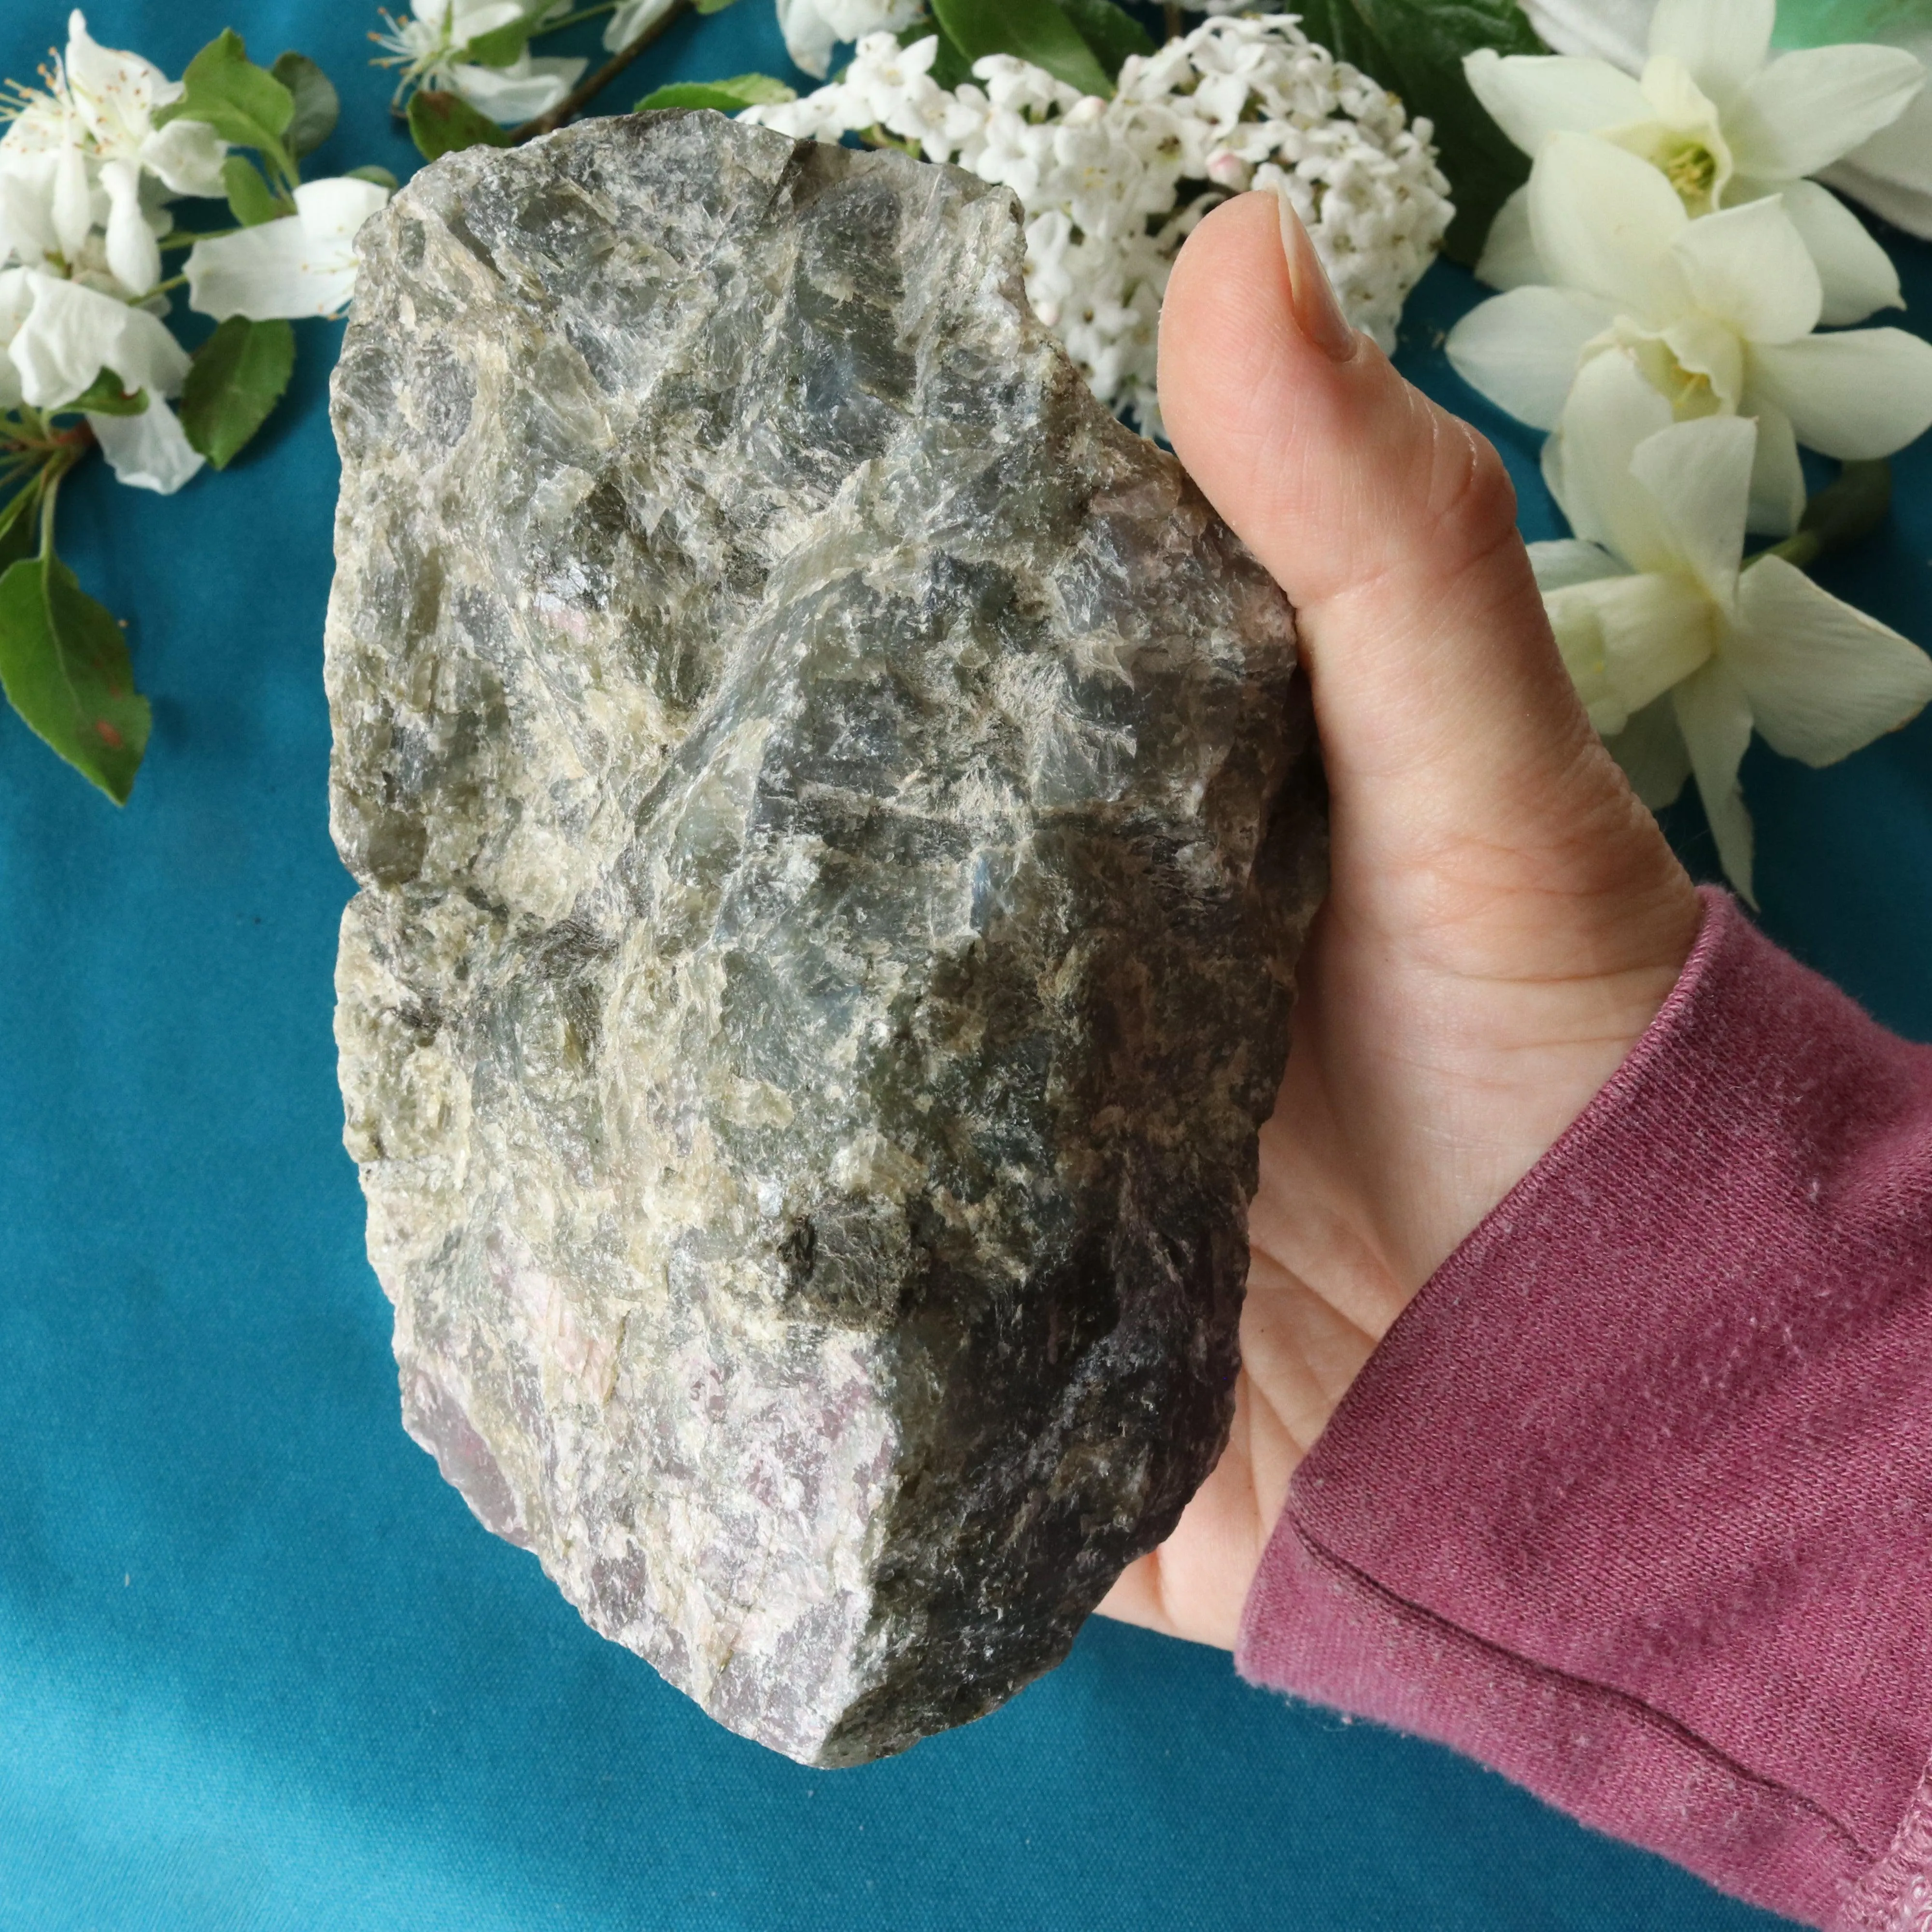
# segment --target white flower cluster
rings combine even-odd
[[[1776,748],[1816,764],[1833,761],[1907,719],[1932,696],[1932,662],[1914,646],[1820,591],[1783,558],[1743,559],[1747,529],[1783,537],[1797,530],[1807,500],[1799,446],[1849,462],[1886,458],[1932,426],[1932,344],[1901,329],[1844,328],[1901,302],[1896,268],[1855,215],[1810,177],[1898,118],[1925,82],[1912,55],[1882,46],[1831,46],[1771,57],[1775,0],[1659,0],[1649,22],[1650,57],[1639,79],[1595,58],[1470,56],[1465,65],[1476,94],[1534,164],[1529,182],[1499,212],[1477,273],[1505,291],[1466,315],[1448,340],[1450,361],[1473,387],[1549,436],[1544,472],[1578,540],[1532,548],[1559,646],[1596,722],[1649,804],[1668,803],[1694,772],[1728,874],[1749,893],[1752,836],[1737,774],[1754,728]]]
[[[76,10],[64,60],[56,56],[44,74],[45,91],[20,91],[6,104],[12,120],[0,142],[0,408],[56,408],[87,391],[107,367],[130,389],[146,388],[153,400],[141,416],[90,418],[102,447],[124,480],[156,490],[178,488],[201,464],[162,398],[180,393],[189,360],[161,321],[140,303],[160,280],[160,241],[172,225],[166,204],[174,194],[219,194],[224,146],[206,124],[178,119],[156,129],[154,111],[180,98],[182,88],[139,58],[98,46]]]
[[[796,100],[748,109],[742,117],[801,137],[836,140],[850,132],[896,141],[1012,190],[1026,217],[1026,290],[1036,313],[1058,335],[1102,401],[1130,411],[1150,434],[1160,431],[1155,387],[1157,314],[1174,257],[1185,236],[1220,200],[1252,186],[1286,195],[1307,227],[1350,320],[1388,348],[1406,294],[1430,262],[1454,214],[1424,121],[1411,125],[1392,95],[1305,38],[1291,16],[1216,17],[1147,57],[1126,60],[1112,100],[1083,96],[1037,68],[1006,56],[976,62],[977,82],[947,91],[932,80],[935,38],[902,48],[888,33],[867,36],[842,80]]]
[[[64,56],[53,56],[40,89],[16,89],[0,110],[10,122],[0,140],[0,411],[56,412],[89,393],[105,371],[148,400],[138,413],[88,412],[94,436],[122,482],[166,494],[180,488],[203,464],[166,400],[182,394],[190,359],[167,327],[160,246],[173,226],[168,203],[176,196],[221,196],[227,145],[206,122],[182,116],[155,125],[156,113],[183,98],[183,87],[138,56],[100,46],[74,10]],[[346,303],[355,278],[350,240],[362,220],[386,199],[386,190],[364,180],[308,183],[293,189],[294,214],[196,245],[186,267],[192,302],[207,314],[263,316],[331,313]]]

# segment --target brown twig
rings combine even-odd
[[[674,4],[630,43],[592,74],[548,111],[511,130],[508,144],[519,144],[554,132],[580,112],[668,29],[674,22],[691,9],[694,0],[676,0]]]
[[[1167,38],[1171,40],[1180,38],[1184,30],[1181,8],[1172,0],[1168,0],[1163,9]]]

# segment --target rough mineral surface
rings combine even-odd
[[[335,838],[361,886],[342,926],[338,1029],[350,1148],[362,1167],[373,1260],[392,1298],[406,1424],[490,1529],[530,1550],[581,1612],[735,1730],[808,1762],[855,1763],[982,1714],[1054,1662],[1123,1564],[1160,1540],[1219,1453],[1228,1425],[1257,1136],[1283,1070],[1292,962],[1321,882],[1321,788],[1288,608],[1169,458],[1110,419],[1023,303],[1016,205],[964,172],[792,140],[706,113],[598,120],[517,151],[470,150],[425,170],[362,235],[363,276],[334,392],[344,474],[328,649]]]

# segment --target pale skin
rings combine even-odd
[[[1301,963],[1291,1059],[1274,1117],[1262,1132],[1232,1437],[1168,1540],[1125,1571],[1100,1607],[1108,1614],[1194,1641],[1232,1648],[1243,1604],[1294,1472],[1375,1346],[1425,1281],[1588,1105],[1654,1016],[1679,975],[1700,920],[1694,887],[1588,723],[1558,657],[1515,525],[1515,501],[1502,462],[1482,436],[1409,386],[1370,342],[1346,330],[1304,234],[1259,193],[1216,209],[1186,244],[1165,298],[1160,388],[1168,434],[1192,477],[1295,604],[1332,796],[1332,888]]]

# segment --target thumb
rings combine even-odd
[[[1658,832],[1592,730],[1556,650],[1515,520],[1515,496],[1501,460],[1486,440],[1408,384],[1372,342],[1347,328],[1309,238],[1284,200],[1256,192],[1223,204],[1196,230],[1176,262],[1162,308],[1160,376],[1162,412],[1175,450],[1200,487],[1296,605],[1334,802],[1337,897],[1350,878],[1382,881],[1384,902],[1407,880],[1401,912],[1461,924],[1472,899],[1600,895],[1628,881],[1605,874],[1630,867],[1687,890]]]

